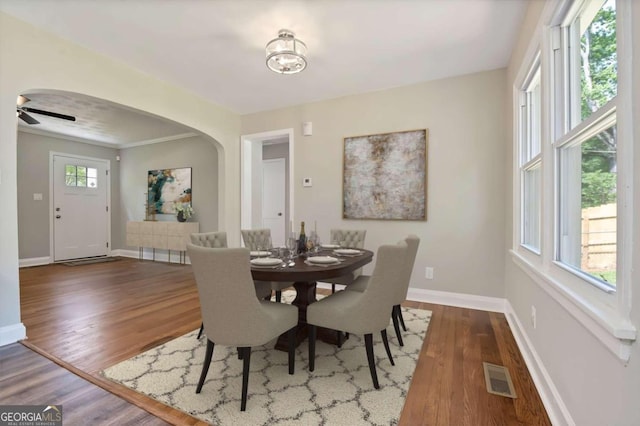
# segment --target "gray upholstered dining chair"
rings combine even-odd
[[[294,306],[261,300],[253,297],[254,286],[250,271],[249,250],[245,248],[210,248],[187,244],[187,250],[191,262],[198,289],[205,332],[207,339],[207,346],[202,370],[196,392],[201,392],[211,361],[215,344],[237,347],[239,356],[243,361],[243,369],[241,403],[241,411],[245,411],[247,396],[250,365],[251,347],[263,345],[282,334],[288,331],[288,358],[289,374],[293,374],[295,349],[294,337],[298,319],[298,309]]]
[[[270,229],[266,228],[261,229],[241,230],[241,232],[245,247],[252,251],[255,251],[267,248],[271,249],[271,236]],[[290,287],[294,284],[291,282],[266,282],[256,281],[256,286],[261,286],[268,285],[271,290],[275,291],[276,302],[281,302],[282,289],[283,290]]]
[[[222,231],[217,232],[193,233],[189,236],[192,244],[203,247],[216,248],[227,248],[227,237],[226,232]],[[260,299],[264,299],[271,296],[271,289],[266,282],[254,282],[256,295]],[[197,340],[201,338],[204,328],[202,323],[197,338]]]
[[[218,232],[194,233],[193,232],[190,236],[191,243],[202,247],[219,248],[227,248],[227,237],[226,232],[220,231]]]
[[[330,240],[332,244],[337,243],[344,247],[353,248],[364,248],[364,244],[366,235],[366,230],[330,229]],[[324,280],[323,282],[331,283],[332,289],[332,293],[335,293],[335,284],[345,285],[345,286],[350,284],[362,274],[362,268],[357,269],[346,275]]]
[[[406,241],[401,241],[395,245],[383,245],[379,247],[375,266],[366,288],[363,292],[351,291],[339,291],[317,302],[310,304],[307,309],[307,321],[309,329],[309,370],[314,372],[315,364],[316,327],[322,327],[354,334],[364,334],[366,351],[371,376],[375,388],[379,389],[373,346],[373,332],[380,332],[387,354],[392,365],[395,365],[389,347],[386,330],[389,323],[389,313],[392,308],[392,295],[401,277],[408,253],[408,247]]]
[[[394,289],[393,298],[393,306],[391,316],[399,345],[404,346],[399,327],[399,322],[404,330],[407,331],[402,315],[401,305],[406,299],[408,290],[420,240],[416,235],[409,235],[404,239],[408,246],[408,253],[405,266],[402,272],[402,278]],[[366,288],[371,276],[362,275],[350,285],[346,287],[346,291],[352,291],[363,292]]]

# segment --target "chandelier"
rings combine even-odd
[[[305,69],[307,65],[306,55],[307,49],[305,43],[295,38],[295,34],[291,30],[281,29],[278,34],[278,38],[271,40],[266,46],[266,64],[268,68],[277,73],[286,74],[295,74]]]

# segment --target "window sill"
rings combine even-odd
[[[549,295],[555,300],[571,315],[622,361],[627,362],[630,356],[631,344],[636,338],[637,330],[628,318],[623,315],[604,301],[606,297],[616,297],[602,292],[601,297],[595,297],[587,291],[579,291],[579,288],[564,284],[549,274],[537,268],[523,256],[511,249],[512,258],[515,264]]]

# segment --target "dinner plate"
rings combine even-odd
[[[337,258],[329,256],[313,256],[307,258],[307,261],[311,263],[324,264],[328,264],[340,262]]]
[[[340,248],[340,245],[336,244],[321,244],[322,249],[323,248],[330,249],[335,249]]]
[[[282,260],[275,258],[258,258],[250,260],[250,263],[255,266],[273,266],[278,265],[282,263]]]
[[[250,255],[253,256],[266,256],[271,255],[271,252],[267,251],[250,251]]]
[[[337,249],[333,251],[335,252],[334,253],[342,255],[357,255],[361,254],[361,251],[360,250],[350,249]]]

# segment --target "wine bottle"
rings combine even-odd
[[[305,223],[303,220],[301,223],[301,228],[299,236],[298,245],[298,252],[299,254],[303,254],[307,252],[307,248],[305,230]]]

